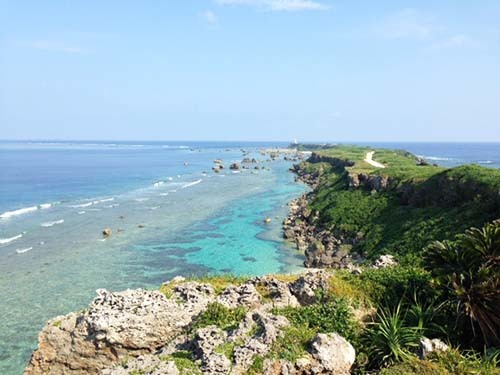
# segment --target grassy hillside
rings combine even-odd
[[[334,230],[340,230],[352,238],[362,238],[355,248],[369,257],[373,257],[383,253],[393,253],[404,259],[411,260],[431,241],[449,239],[471,226],[481,226],[487,222],[500,217],[500,171],[472,165],[447,169],[430,165],[417,165],[419,160],[408,152],[350,146],[339,146],[325,150],[318,151],[302,166],[306,172],[320,174],[319,183],[315,196],[310,204],[312,209],[319,212],[320,223],[323,227]],[[390,181],[387,188],[376,191],[362,184],[354,189],[350,184],[350,179],[360,174],[384,178]],[[373,159],[384,164],[386,168],[376,168],[364,161],[367,151],[375,151]]]

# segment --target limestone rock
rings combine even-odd
[[[425,359],[430,353],[435,352],[443,352],[449,350],[449,346],[442,341],[438,339],[433,339],[425,338],[425,337],[420,340],[420,355],[421,359]]]
[[[327,283],[328,275],[324,271],[318,270],[313,271],[309,271],[304,275],[300,277],[294,282],[290,285],[290,289],[292,293],[297,299],[301,305],[308,305],[316,302],[317,296],[317,291],[327,288]]]
[[[260,295],[253,284],[249,283],[246,283],[239,286],[230,286],[218,297],[217,301],[221,304],[229,308],[235,308],[239,306],[254,307],[260,304],[261,299]]]
[[[98,375],[134,375],[139,373],[145,375],[180,375],[179,371],[173,361],[163,361],[155,355],[144,355],[134,359],[124,360],[122,364],[117,365],[102,370]]]
[[[319,373],[341,375],[349,374],[352,366],[355,360],[355,351],[351,344],[348,342],[341,336],[335,333],[324,334],[320,332],[314,339],[312,343],[312,356],[318,363],[313,365],[313,373]]]
[[[392,255],[381,255],[375,262],[373,266],[373,268],[377,268],[376,269],[389,267],[397,265],[397,262]]]

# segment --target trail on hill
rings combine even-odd
[[[375,167],[380,168],[385,168],[385,164],[384,166],[383,164],[373,160],[374,151],[371,151],[367,153],[365,158],[364,161]]]

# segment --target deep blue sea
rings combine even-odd
[[[84,307],[91,301],[97,288],[116,290],[139,287],[156,288],[164,281],[176,275],[200,275],[229,272],[242,275],[255,275],[279,272],[295,272],[301,269],[302,255],[287,246],[281,239],[281,223],[287,212],[287,202],[308,189],[295,181],[288,169],[292,164],[283,160],[270,162],[258,151],[263,148],[284,147],[286,143],[205,142],[25,142],[0,141],[0,374],[21,374],[36,343],[37,334],[47,319]],[[372,145],[407,150],[445,166],[473,163],[500,168],[500,144],[377,143]],[[219,174],[212,173],[214,159],[222,159],[225,165],[241,161],[245,152],[256,158],[265,169],[243,170],[235,174],[227,169]],[[101,235],[102,229],[110,227],[114,234],[105,240]],[[267,216],[273,219],[268,226],[262,222]]]

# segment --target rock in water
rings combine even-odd
[[[271,223],[272,219],[268,217],[264,219],[264,223],[268,224]]]
[[[112,235],[112,230],[109,228],[105,228],[102,233],[104,237],[108,237]]]

